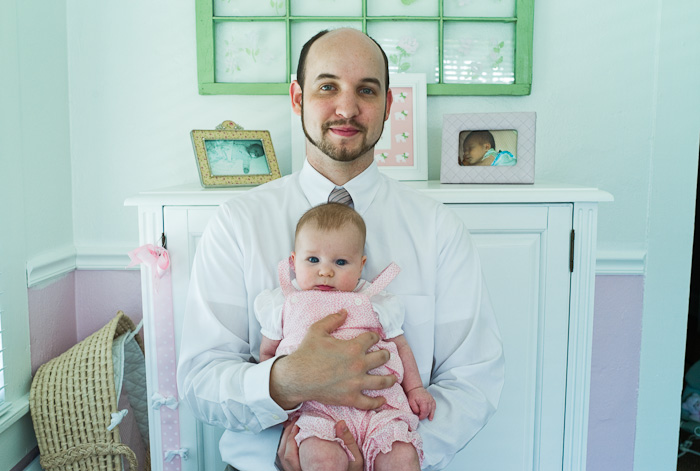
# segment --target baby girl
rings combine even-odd
[[[366,227],[360,215],[348,206],[336,203],[328,203],[313,208],[305,213],[297,224],[294,249],[289,260],[283,260],[279,265],[280,288],[265,291],[256,298],[254,305],[263,336],[260,351],[260,361],[295,351],[309,326],[329,314],[345,309],[348,313],[345,323],[331,335],[337,338],[349,339],[369,330],[379,333],[382,340],[370,350],[381,348],[391,352],[390,362],[369,372],[380,375],[396,375],[398,382],[390,388],[378,391],[364,391],[368,396],[384,396],[386,403],[376,411],[365,411],[347,407],[326,405],[313,401],[305,401],[293,417],[297,417],[299,456],[303,470],[346,470],[352,455],[335,433],[335,423],[344,420],[362,452],[365,470],[419,470],[422,459],[422,441],[417,431],[418,421],[426,418],[433,420],[436,402],[421,382],[415,359],[402,331],[404,308],[397,298],[383,291],[399,272],[399,268],[392,263],[370,283],[360,278],[367,258],[364,254]],[[292,266],[296,277],[292,281],[290,271]]]

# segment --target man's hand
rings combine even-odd
[[[354,437],[347,427],[344,421],[340,420],[335,426],[336,438],[342,439],[344,443],[355,459],[349,463],[347,471],[362,471],[364,463],[363,461],[363,457],[355,440]]]
[[[418,415],[420,421],[427,417],[431,422],[433,420],[436,407],[436,402],[432,395],[423,387],[418,387],[407,392],[407,396],[411,409],[414,414]]]
[[[295,438],[299,430],[298,426],[296,424],[296,420],[285,422],[277,454],[276,466],[285,471],[301,471],[298,446]]]
[[[295,420],[290,421],[285,424],[277,454],[278,458],[276,464],[282,471],[301,471],[299,456],[299,449],[295,438],[299,430]],[[358,446],[352,434],[347,427],[344,421],[340,421],[335,425],[336,438],[340,438],[353,455],[354,461],[349,462],[348,471],[363,471],[363,458]]]
[[[381,376],[368,374],[369,371],[386,363],[389,359],[389,352],[381,349],[367,354],[368,349],[380,340],[379,336],[372,332],[364,333],[351,340],[340,340],[332,337],[331,333],[343,324],[347,316],[347,311],[343,310],[326,317],[311,325],[299,348],[291,354],[277,360],[272,367],[270,381],[270,394],[273,400],[286,410],[292,409],[307,400],[313,400],[330,405],[343,405],[365,410],[377,409],[385,403],[385,399],[381,397],[372,398],[363,394],[362,390],[381,390],[392,386],[396,381],[395,375]]]

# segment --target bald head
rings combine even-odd
[[[374,39],[362,32],[352,28],[341,28],[333,30],[324,30],[316,34],[305,43],[300,53],[297,71],[297,80],[303,91],[307,71],[306,62],[313,45],[318,42],[317,46],[321,46],[325,53],[333,53],[338,55],[345,54],[349,48],[356,47],[368,46],[375,50],[378,60],[382,61],[384,65],[384,85],[385,94],[389,87],[389,77],[388,60],[386,55],[381,47]]]

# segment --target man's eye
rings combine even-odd
[[[365,94],[370,95],[375,93],[373,89],[371,88],[363,88],[359,90],[361,94]]]
[[[311,263],[318,263],[319,261],[320,260],[316,257],[313,257],[313,256],[306,259]]]
[[[347,261],[343,259],[340,259],[336,261],[336,264],[340,266],[343,266],[347,264]]]
[[[325,85],[323,85],[319,88],[323,91],[331,91],[335,88],[331,85],[327,84]]]

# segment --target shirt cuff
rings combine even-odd
[[[258,364],[251,368],[250,367],[244,376],[243,386],[246,402],[259,421],[262,430],[283,422],[287,419],[289,414],[295,412],[299,407],[287,411],[280,407],[270,396],[270,388],[269,386],[271,369],[275,361],[282,356],[277,356]]]

